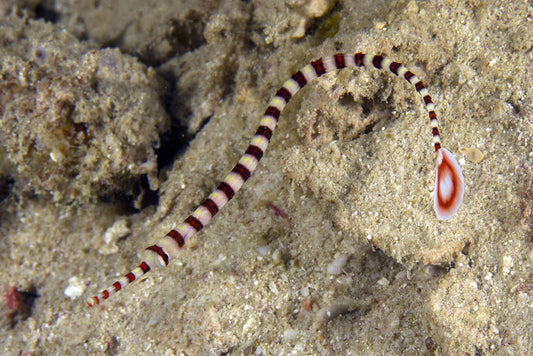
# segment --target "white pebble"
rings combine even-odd
[[[334,275],[338,275],[342,273],[342,270],[346,264],[347,260],[348,260],[348,256],[344,254],[341,254],[327,266],[327,272],[330,274]]]
[[[70,298],[71,299],[75,299],[82,295],[84,292],[86,288],[85,283],[81,282],[83,281],[76,277],[71,277],[69,280],[69,286],[65,289],[64,294]]]
[[[514,264],[513,259],[511,256],[504,256],[503,258],[503,262],[502,271],[507,274],[510,272],[513,265]]]
[[[384,277],[380,279],[377,282],[378,285],[383,286],[388,286],[390,283],[388,279]]]
[[[271,247],[267,245],[268,246],[261,246],[256,248],[257,253],[262,256],[266,256],[270,253],[271,249]]]

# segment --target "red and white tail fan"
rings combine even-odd
[[[451,152],[444,148],[440,148],[437,152],[437,165],[434,198],[434,209],[438,218],[442,220],[447,220],[455,215],[462,203],[464,194],[464,179],[462,171],[457,161]]]

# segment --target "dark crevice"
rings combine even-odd
[[[243,49],[248,51],[251,52],[255,51],[257,48],[257,44],[249,37],[251,36],[245,36],[247,37],[243,39]],[[252,32],[248,32],[246,33],[250,33]],[[251,28],[250,31],[252,31]]]
[[[0,202],[7,198],[9,195],[15,182],[16,181],[12,178],[8,176],[0,176]]]
[[[373,132],[373,128],[376,126],[377,122],[373,122],[369,124],[368,124],[363,131],[363,134],[368,134],[372,132]]]
[[[357,104],[354,99],[354,98],[351,93],[346,93],[342,95],[341,95],[339,99],[338,98],[338,103],[343,106],[350,107],[357,105]]]
[[[202,131],[205,126],[209,123],[212,117],[212,115],[209,116],[202,119],[200,124],[198,127],[197,131],[191,136],[190,140],[194,139],[197,135],[198,133]]]
[[[362,98],[362,102],[361,106],[362,108],[362,112],[363,116],[367,116],[371,113],[374,108],[374,99]]]
[[[159,202],[159,190],[155,191],[151,190],[149,184],[148,179],[146,175],[142,175],[139,182],[139,186],[135,190],[137,198],[142,194],[142,199],[138,199],[141,201],[137,201],[137,199],[129,199],[130,204],[135,210],[139,209],[141,210],[149,206],[158,206]]]
[[[117,209],[120,213],[129,214],[133,214],[138,212],[137,205],[136,201],[141,192],[142,178],[136,183],[133,178],[128,180],[121,186],[127,187],[120,191],[115,191],[107,193],[100,194],[98,201],[104,203],[112,203]]]
[[[51,8],[46,7],[41,4],[36,7],[35,11],[36,19],[42,19],[49,22],[56,23],[58,20],[60,16],[59,15],[56,11]]]
[[[167,167],[170,167],[178,156],[187,148],[188,144],[195,136],[186,136],[187,129],[180,124],[182,118],[192,114],[191,112],[183,110],[183,105],[176,102],[176,98],[180,97],[176,84],[178,81],[176,77],[171,71],[160,71],[157,72],[166,84],[165,89],[161,98],[161,103],[164,109],[170,118],[170,128],[159,136],[160,141],[159,147],[154,150],[157,157],[158,174]],[[142,175],[133,188],[131,192],[122,192],[120,196],[116,195],[107,198],[126,202],[128,208],[134,211],[154,205],[158,205],[159,201],[159,191],[150,190],[150,186],[146,175]]]
[[[182,118],[186,117],[192,114],[191,112],[182,110],[184,106],[175,100],[181,97],[177,87],[178,80],[174,73],[170,71],[158,71],[159,76],[167,83],[167,89],[161,99],[163,107],[171,119],[171,125],[169,130],[160,135],[160,144],[158,149],[156,149],[158,168],[160,170],[173,162],[177,155],[183,152],[192,138],[185,135],[186,129],[180,124]]]

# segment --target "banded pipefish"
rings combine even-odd
[[[196,210],[155,244],[147,248],[146,258],[134,269],[118,279],[109,287],[103,290],[97,295],[87,299],[87,304],[91,307],[100,303],[155,268],[165,266],[174,258],[190,237],[198,232],[233,198],[235,194],[250,177],[256,169],[270,141],[282,112],[293,96],[309,82],[327,73],[350,67],[361,67],[387,70],[410,83],[422,97],[429,114],[433,143],[437,158],[434,197],[434,209],[438,219],[449,220],[458,210],[462,202],[464,193],[464,179],[460,166],[451,152],[442,147],[434,104],[428,91],[420,79],[403,65],[381,55],[372,55],[361,53],[350,55],[339,53],[328,57],[318,59],[309,63],[291,76],[281,87],[269,102],[258,128],[244,154],[238,161],[232,170],[209,196],[200,204]]]

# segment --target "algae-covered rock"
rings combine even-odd
[[[48,23],[19,18],[12,16],[0,21],[0,43],[3,49],[0,55],[0,142],[6,158],[14,168],[9,174],[13,177],[19,190],[40,195],[51,195],[56,200],[70,200],[127,190],[135,177],[147,173],[152,189],[158,187],[155,149],[159,143],[159,134],[168,127],[168,119],[160,103],[160,82],[154,71],[116,49],[96,49]]]

